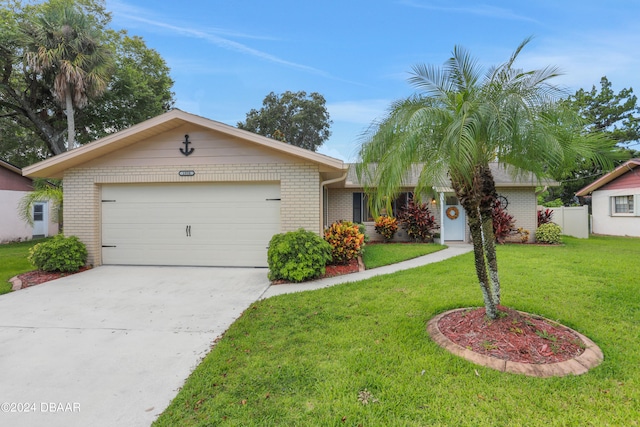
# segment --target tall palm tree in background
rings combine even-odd
[[[455,47],[452,56],[443,67],[420,65],[414,67],[410,83],[422,93],[393,104],[387,116],[365,134],[359,155],[358,174],[366,184],[374,207],[398,193],[411,169],[421,164],[416,192],[417,196],[436,186],[451,186],[466,212],[474,249],[476,273],[482,290],[487,316],[495,320],[500,302],[500,286],[491,215],[497,193],[489,164],[497,161],[515,177],[532,174],[540,180],[550,176],[549,172],[568,166],[581,159],[590,159],[609,169],[615,144],[596,134],[586,135],[579,117],[575,112],[562,110],[557,102],[565,93],[550,81],[559,75],[557,68],[549,67],[540,70],[524,71],[514,67],[515,60],[530,39],[525,39],[506,62],[483,73],[476,60],[460,47]]]
[[[30,48],[25,54],[26,63],[37,73],[42,74],[45,80],[52,79],[54,95],[65,109],[67,120],[68,134],[66,150],[73,148],[75,143],[75,129],[74,108],[82,108],[87,105],[89,98],[98,96],[106,90],[113,64],[112,53],[106,45],[102,43],[98,23],[75,6],[73,1],[50,2],[43,5],[35,25],[24,29],[25,33],[29,40]]]

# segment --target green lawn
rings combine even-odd
[[[11,284],[7,281],[15,275],[36,269],[27,259],[28,253],[30,248],[45,239],[38,239],[29,241],[17,243],[13,243],[0,245],[0,295],[11,291]]]
[[[482,305],[482,296],[475,278],[471,253],[447,261],[363,281],[315,291],[280,296],[255,303],[239,318],[196,369],[167,410],[158,418],[156,426],[224,425],[235,426],[422,426],[431,425],[562,426],[639,425],[640,411],[640,239],[594,237],[585,241],[565,237],[565,246],[500,245],[498,249],[504,305],[552,318],[587,335],[598,344],[606,356],[602,364],[583,376],[543,379],[503,373],[469,363],[446,352],[430,340],[424,326],[431,317],[450,308]]]
[[[363,261],[367,269],[370,269],[382,266],[396,263],[421,256],[441,250],[446,248],[446,246],[434,244],[426,244],[418,243],[414,244],[406,243],[387,243],[385,244],[369,244],[364,247]]]

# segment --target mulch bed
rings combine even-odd
[[[32,271],[18,275],[17,278],[22,281],[22,285],[21,289],[40,284],[63,277],[67,276],[88,270],[91,267],[82,267],[76,272],[48,272],[37,270]]]
[[[585,346],[581,339],[571,331],[564,327],[537,316],[519,312],[505,307],[499,307],[500,315],[498,319],[491,321],[485,316],[485,308],[478,308],[451,312],[439,320],[438,327],[442,334],[455,343],[474,352],[508,361],[533,364],[545,364],[561,362],[571,359],[583,353]]]
[[[359,270],[359,265],[357,259],[349,260],[349,263],[343,265],[341,264],[333,264],[325,266],[325,274],[313,280],[317,280],[325,278],[338,276],[358,272]],[[270,282],[274,285],[287,284],[292,282],[283,279],[277,280]]]

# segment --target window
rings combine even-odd
[[[448,206],[456,206],[459,204],[456,196],[446,196],[445,199],[445,205]]]
[[[358,223],[369,222],[374,221],[369,208],[368,201],[368,196],[364,193],[353,193],[353,222]]]
[[[612,197],[612,212],[615,216],[615,214],[634,214],[634,195],[629,195],[627,196],[616,196]]]
[[[44,206],[41,204],[35,204],[33,207],[34,212],[33,213],[33,217],[34,221],[43,221],[43,210]]]
[[[353,193],[353,222],[361,223],[364,222],[372,222],[375,220],[372,213],[369,208],[368,196],[364,193]],[[391,203],[392,208],[392,212],[387,214],[395,216],[403,209],[408,206],[413,197],[413,193],[409,192],[404,192],[399,194],[397,198]]]

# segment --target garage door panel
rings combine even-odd
[[[267,266],[267,246],[272,236],[280,231],[280,189],[277,183],[214,183],[209,184],[121,185],[104,186],[102,193],[102,231],[103,263],[108,264],[241,266]]]
[[[102,200],[111,200],[116,199],[123,202],[142,203],[160,201],[182,203],[190,203],[195,201],[214,202],[222,201],[229,202],[259,201],[268,198],[280,198],[280,190],[278,184],[234,183],[213,183],[209,184],[135,184],[103,186]],[[188,186],[188,191],[184,190]]]
[[[243,248],[241,254],[236,251],[223,250],[209,251],[202,250],[192,252],[189,258],[176,256],[176,253],[187,248],[160,248],[152,250],[148,250],[148,259],[144,265],[188,266],[218,266],[251,267],[262,266],[264,253],[261,247],[254,248]],[[133,246],[124,248],[103,248],[103,257],[107,257],[111,260],[111,264],[131,265],[131,260],[138,257],[141,248]]]
[[[210,222],[216,218],[224,218],[236,222],[247,219],[255,220],[260,218],[262,211],[279,208],[279,204],[272,202],[261,201],[263,202],[237,203],[231,205],[223,203],[199,203],[183,204],[171,203],[127,204],[123,202],[119,203],[103,203],[104,222],[111,223],[135,221],[141,223],[151,220],[165,219],[169,217],[174,218],[174,223],[182,218],[187,219],[192,222]]]

